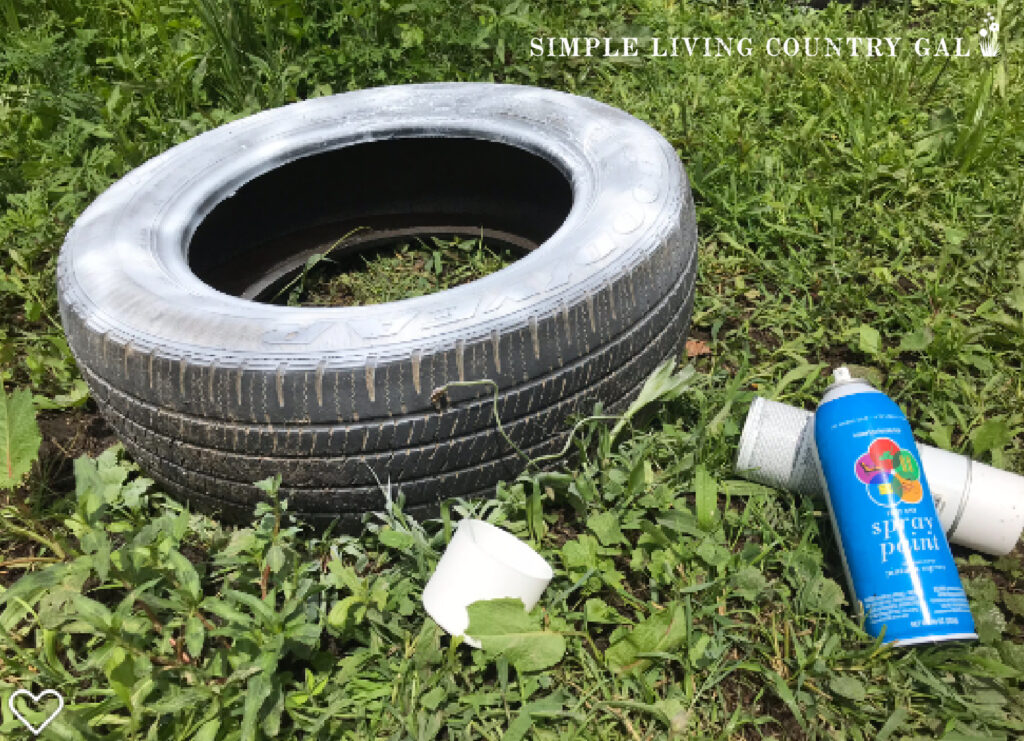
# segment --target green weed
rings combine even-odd
[[[1024,728],[1017,685],[1024,667],[1016,619],[1024,610],[1015,582],[1024,574],[1019,558],[960,560],[981,636],[981,643],[896,651],[868,638],[850,616],[823,504],[724,476],[738,430],[711,425],[722,410],[707,400],[722,379],[688,373],[687,388],[619,443],[604,420],[586,421],[575,438],[580,463],[560,473],[531,473],[499,488],[495,502],[452,502],[441,519],[418,524],[402,513],[400,493],[386,515],[368,516],[363,536],[312,536],[290,520],[275,478],[255,484],[264,497],[250,526],[232,532],[162,496],[117,449],[75,462],[76,489],[62,544],[41,539],[50,554],[0,595],[0,646],[6,664],[0,692],[23,686],[57,688],[68,700],[53,729],[64,738],[234,739],[533,734],[566,737],[793,735],[810,737],[936,734],[946,730],[1009,738]],[[422,610],[419,597],[457,517],[480,516],[531,541],[555,569],[555,578],[536,612],[526,616],[517,602],[477,603],[469,631],[484,642],[481,652],[448,640]],[[6,716],[0,732],[15,733],[18,721]]]
[[[431,237],[401,244],[346,258],[331,257],[332,249],[311,256],[297,275],[275,294],[273,302],[296,306],[337,306],[378,304],[437,292],[470,282],[501,269],[517,258],[509,249],[491,249],[481,240]]]

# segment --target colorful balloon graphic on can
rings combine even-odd
[[[908,504],[915,504],[921,501],[923,494],[923,488],[920,482],[920,464],[909,450],[902,449],[890,438],[877,438],[870,444],[866,453],[859,457],[855,463],[855,474],[860,482],[864,484],[869,498],[880,506],[890,507],[902,501]]]

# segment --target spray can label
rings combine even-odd
[[[865,612],[865,629],[876,638],[885,627],[885,641],[903,644],[976,637],[968,602],[933,502],[910,426],[897,405],[881,392],[874,391],[837,397],[822,404],[815,415],[815,440],[825,482],[830,510],[843,554],[843,560],[852,591]]]

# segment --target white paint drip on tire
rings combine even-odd
[[[371,356],[371,357],[367,359],[365,367],[365,379],[369,400],[371,403],[375,402],[376,396],[375,382],[376,364],[376,358]]]
[[[497,330],[491,330],[491,336],[492,348],[495,367],[497,373],[501,373],[500,341],[500,336]]]
[[[278,366],[275,376],[276,393],[279,407],[285,407],[284,390],[284,376],[286,368],[286,364],[282,364]]]
[[[418,395],[422,393],[421,386],[421,377],[420,379],[421,368],[422,352],[418,350],[412,353],[411,357],[412,379],[413,386],[416,393]]]
[[[327,359],[321,359],[317,366],[314,379],[315,391],[318,407],[323,407],[323,377],[326,367]]]

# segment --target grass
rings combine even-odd
[[[991,4],[914,0],[856,12],[841,4],[805,14],[786,3],[630,2],[478,5],[431,0],[410,3],[193,0],[3,2],[0,8],[0,378],[5,386],[30,388],[43,407],[44,455],[23,486],[0,495],[0,698],[16,687],[61,689],[68,706],[44,735],[68,739],[443,738],[1018,738],[1024,726],[1024,565],[1020,549],[1002,559],[956,550],[981,637],[977,644],[892,651],[865,637],[845,603],[837,551],[821,503],[735,480],[730,469],[746,406],[755,393],[811,408],[823,390],[827,365],[856,364],[905,407],[919,438],[1024,474],[1024,167],[1020,2],[1001,5],[1003,53],[997,59],[842,58],[547,59],[527,56],[533,36],[972,36]],[[130,168],[196,133],[267,106],[370,85],[438,79],[492,80],[544,85],[597,98],[647,120],[675,145],[694,185],[701,237],[699,290],[691,335],[707,345],[678,398],[637,414],[614,441],[604,422],[581,426],[578,464],[508,483],[493,502],[453,503],[442,520],[415,524],[397,510],[371,520],[360,537],[317,536],[292,526],[267,481],[267,500],[251,527],[233,531],[186,512],[157,492],[115,450],[71,464],[71,459],[103,437],[58,326],[52,267],[62,236],[89,201]],[[564,638],[564,655],[549,669],[531,670],[505,656],[452,645],[420,611],[419,594],[455,520],[470,513],[494,521],[533,543],[557,570],[537,614],[539,628]],[[0,735],[19,732],[3,703]]]
[[[517,256],[508,249],[494,249],[484,244],[483,239],[461,239],[454,236],[449,239],[434,237],[377,248],[368,254],[363,253],[346,257],[331,257],[329,252],[313,255],[300,272],[271,296],[271,302],[295,306],[348,306],[377,304],[425,295],[462,285],[497,271],[514,261]]]

